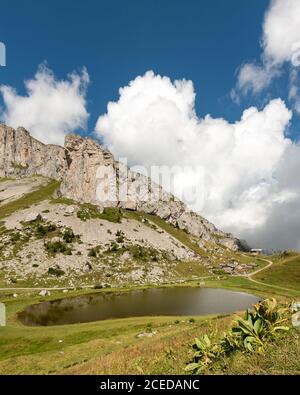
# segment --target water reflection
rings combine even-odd
[[[175,316],[186,315],[190,316],[212,314],[224,314],[246,309],[259,300],[259,298],[249,294],[229,291],[221,289],[201,288],[190,288],[177,287],[171,288],[150,289],[118,293],[112,292],[89,295],[42,302],[38,304],[30,306],[20,313],[18,317],[23,324],[33,326],[43,326],[82,323],[113,318],[120,318],[142,316],[154,316],[171,315]]]

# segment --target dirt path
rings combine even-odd
[[[262,260],[268,263],[267,265],[259,269],[257,269],[257,270],[246,275],[249,279],[255,275],[267,269],[273,265],[273,262],[270,260],[262,258],[259,258]],[[243,255],[245,256],[244,253]]]
[[[253,276],[264,271],[269,268],[273,265],[273,262],[270,260],[264,258],[260,258],[260,260],[267,262],[268,264],[262,268],[259,269],[251,273],[244,275],[247,278],[251,281],[257,284],[259,284],[265,286],[293,292],[295,290],[279,286],[266,283],[253,279]],[[242,254],[245,256],[247,255]]]

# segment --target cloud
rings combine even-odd
[[[232,93],[232,97],[238,101],[240,93],[244,95],[250,93],[256,94],[269,87],[273,80],[279,76],[282,72],[282,66],[286,63],[292,68],[298,67],[300,63],[300,4],[299,0],[272,0],[264,18],[262,39],[261,42],[262,51],[260,64],[252,63],[246,63],[240,68],[236,86]],[[296,109],[300,104],[300,99],[293,97]]]
[[[33,79],[25,81],[25,85],[27,94],[24,96],[19,95],[11,86],[0,85],[0,92],[3,96],[4,108],[0,114],[1,121],[11,126],[15,127],[22,126],[30,130],[33,136],[45,143],[59,144],[63,144],[64,136],[68,133],[80,128],[85,128],[88,117],[85,98],[87,86],[89,82],[89,77],[87,72],[84,68],[80,74],[74,72],[69,75],[67,80],[57,80],[52,71],[48,69],[45,65],[41,65]]]
[[[235,96],[238,97],[237,92],[242,92],[242,94],[246,95],[249,93],[257,94],[269,86],[272,82],[274,78],[280,74],[280,70],[272,66],[267,63],[262,66],[257,65],[253,63],[245,63],[241,68],[238,75],[237,90],[232,91]]]
[[[281,243],[283,233],[290,236],[294,247],[300,245],[300,210],[294,211],[295,203],[299,199],[300,182],[296,182],[300,160],[300,148],[285,136],[285,131],[291,119],[292,114],[281,99],[272,100],[260,112],[255,106],[245,110],[240,120],[235,123],[230,123],[223,119],[215,119],[208,115],[204,118],[198,118],[195,112],[195,94],[192,82],[184,80],[172,82],[169,78],[156,75],[151,70],[143,76],[138,77],[120,90],[119,101],[108,104],[107,113],[99,118],[96,125],[96,132],[116,157],[127,157],[131,165],[143,165],[148,167],[152,165],[181,166],[182,171],[177,173],[174,182],[177,187],[176,194],[182,197],[182,188],[189,190],[197,182],[201,197],[189,205],[223,229],[250,240],[253,245],[275,247]],[[291,222],[282,221],[280,231],[278,230],[280,214],[293,219]],[[197,179],[195,174],[203,174]],[[171,189],[164,183],[165,188]]]
[[[280,64],[291,61],[295,51],[295,46],[300,43],[300,2],[297,0],[273,0],[265,16],[263,27],[263,40],[262,44],[265,57],[273,64]]]

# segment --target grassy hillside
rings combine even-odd
[[[60,183],[58,181],[52,180],[44,186],[28,194],[27,194],[20,198],[0,207],[0,220],[12,214],[17,211],[28,207],[50,198],[58,187]]]
[[[271,267],[260,273],[254,276],[254,279],[266,283],[270,283],[278,286],[285,287],[293,289],[298,290],[300,289],[300,255],[296,255],[292,254],[292,256],[289,256],[280,260],[277,259]]]

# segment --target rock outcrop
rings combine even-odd
[[[66,171],[66,158],[64,148],[54,145],[46,145],[35,139],[23,128],[14,129],[4,125],[0,125],[0,177],[21,176],[29,176],[38,174],[55,179],[62,179]]]
[[[160,186],[144,175],[130,171],[124,164],[116,161],[111,153],[103,148],[92,139],[71,135],[66,136],[64,148],[59,146],[51,145],[46,145],[33,138],[24,128],[13,129],[4,125],[0,125],[0,177],[23,176],[38,174],[62,181],[60,191],[63,196],[77,201],[99,205],[105,207],[118,207],[133,210],[137,210],[156,215],[168,222],[204,240],[223,245],[230,249],[235,250],[239,249],[241,243],[230,234],[220,231],[211,223],[204,218],[188,209],[186,205],[167,192]]]

